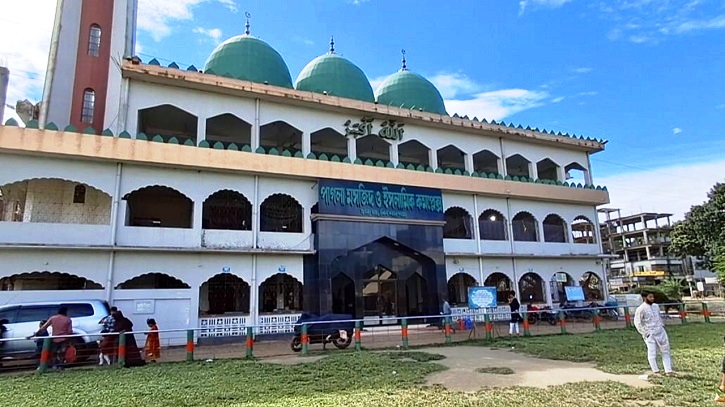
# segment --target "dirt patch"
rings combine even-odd
[[[476,391],[488,387],[504,387],[519,386],[543,388],[577,382],[613,381],[636,387],[648,387],[653,385],[649,382],[639,379],[637,375],[616,375],[603,372],[597,369],[591,364],[560,361],[536,358],[506,350],[493,350],[482,347],[458,346],[447,348],[432,348],[419,351],[443,355],[445,359],[436,362],[449,368],[445,371],[436,373],[428,377],[426,385],[438,384],[452,390],[468,392]],[[514,371],[509,375],[478,373],[476,369],[487,368],[499,368],[506,367]]]
[[[297,365],[307,363],[311,363],[316,362],[327,356],[323,355],[306,356],[306,357],[290,355],[291,356],[285,356],[274,358],[269,358],[261,359],[261,362],[265,363],[269,363],[283,365]]]

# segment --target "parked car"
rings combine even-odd
[[[46,302],[11,304],[0,306],[0,320],[7,320],[5,338],[23,338],[5,342],[2,351],[2,358],[24,358],[31,357],[35,354],[36,342],[32,339],[26,339],[37,331],[41,321],[46,320],[55,315],[60,307],[64,306],[68,308],[68,316],[72,319],[73,333],[84,336],[72,339],[77,351],[77,360],[82,361],[98,353],[97,341],[101,339],[100,332],[102,328],[101,320],[110,314],[110,308],[107,302],[100,300],[82,300],[80,301]],[[48,333],[52,336],[52,328]]]

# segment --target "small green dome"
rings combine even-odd
[[[389,105],[399,107],[406,109],[414,109],[436,114],[447,115],[443,99],[440,93],[432,83],[423,77],[405,69],[401,70],[387,78],[379,87],[376,92],[377,102],[382,105]]]
[[[325,93],[329,95],[369,102],[374,102],[374,96],[372,88],[363,71],[351,62],[331,52],[316,58],[306,65],[297,78],[295,86],[297,90]]]
[[[281,87],[292,88],[291,76],[288,67],[280,54],[267,43],[247,34],[231,37],[219,45],[211,54],[205,64],[205,71],[210,71],[214,74],[227,77],[259,83],[266,83]]]

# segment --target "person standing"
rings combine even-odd
[[[509,333],[509,335],[519,335],[519,324],[522,320],[520,313],[520,303],[516,298],[514,293],[509,293],[509,302],[511,314]]]
[[[50,327],[52,331],[51,353],[54,357],[54,368],[61,370],[64,368],[66,349],[70,343],[70,338],[58,337],[63,336],[72,335],[72,320],[68,316],[68,310],[66,306],[61,306],[57,314],[49,318],[31,337],[36,337],[42,334],[46,329]]]
[[[159,329],[156,322],[154,318],[148,318],[147,323],[149,329],[146,333],[145,352],[146,360],[152,362],[156,362],[160,357],[160,346]]]
[[[636,310],[634,318],[634,323],[637,330],[642,336],[647,347],[648,359],[651,369],[654,375],[659,375],[660,372],[657,361],[657,352],[661,353],[662,357],[662,361],[666,375],[670,376],[674,375],[670,352],[670,343],[661,318],[659,306],[655,302],[654,294],[650,292],[642,292],[643,302]]]

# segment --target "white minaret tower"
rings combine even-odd
[[[98,133],[115,125],[121,103],[122,77],[120,67],[124,58],[134,55],[137,7],[137,0],[57,0],[57,6],[40,115],[41,126],[48,122],[53,122],[60,127],[72,124],[80,131],[90,127]]]

